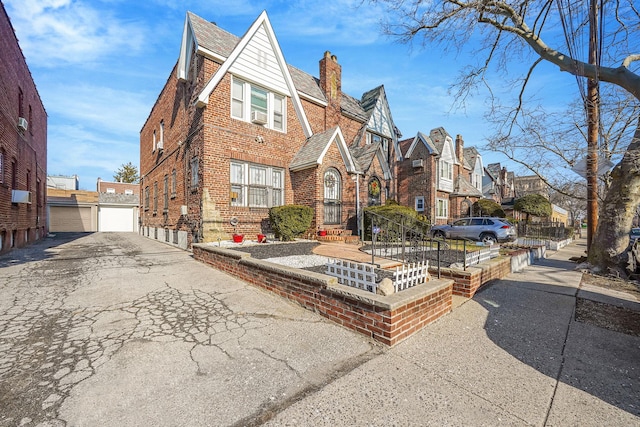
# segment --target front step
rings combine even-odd
[[[317,240],[321,242],[335,242],[358,243],[360,238],[356,235],[353,235],[351,230],[337,229],[326,229],[326,236],[317,235]]]

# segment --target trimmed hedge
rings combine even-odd
[[[307,231],[311,226],[314,212],[312,208],[308,206],[296,205],[285,205],[283,206],[274,207],[269,210],[269,219],[277,237],[284,241],[290,241]]]

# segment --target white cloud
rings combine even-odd
[[[94,3],[70,0],[4,0],[7,10],[20,41],[21,46],[30,63],[37,66],[58,66],[62,64],[86,64],[116,52],[121,54],[140,49],[143,43],[143,30],[136,25],[119,20],[112,12],[98,9]]]

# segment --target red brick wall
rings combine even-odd
[[[453,294],[468,298],[472,298],[481,287],[493,280],[504,278],[511,273],[511,257],[501,257],[481,264],[468,267],[466,271],[456,269],[444,268],[440,268],[440,277],[454,280],[453,290]],[[429,273],[437,277],[437,269],[432,267]]]
[[[451,310],[451,296],[452,284],[449,280],[443,282],[431,292],[418,287],[403,291],[414,298],[403,299],[404,303],[397,305],[383,302],[382,298],[394,297],[378,297],[360,290],[347,288],[336,284],[336,279],[321,274],[301,272],[260,260],[254,260],[247,254],[206,245],[194,245],[193,252],[196,259],[228,273],[253,285],[263,288],[312,310],[345,327],[363,334],[387,345],[392,346],[402,341]]]
[[[125,190],[132,190],[134,195],[140,195],[140,184],[124,183],[116,182],[98,181],[97,191],[100,193],[106,193],[108,188],[113,188],[116,194],[125,194]]]
[[[429,154],[424,144],[418,143],[410,158],[406,158],[397,165],[398,176],[397,178],[398,186],[399,204],[415,208],[415,198],[422,195],[425,199],[425,207],[424,214],[432,221],[434,220],[435,210],[435,192],[434,188],[436,176],[435,157]],[[413,167],[412,162],[421,158],[423,161],[423,167]]]
[[[4,162],[0,183],[0,253],[8,251],[13,247],[19,247],[46,235],[46,187],[47,165],[47,115],[12,27],[3,5],[0,2],[0,152],[3,156]],[[32,204],[12,203],[12,190],[23,190],[31,192]],[[19,117],[25,118],[28,122],[27,131],[20,130],[17,126]],[[13,180],[13,163],[15,163],[15,187]]]

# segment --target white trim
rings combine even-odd
[[[273,49],[274,54],[282,72],[287,87],[290,92],[294,109],[301,124],[306,137],[310,137],[313,133],[290,74],[287,65],[268,18],[266,11],[263,11],[239,42],[226,60],[211,78],[197,98],[195,105],[200,109],[208,105],[210,95],[227,73],[259,29],[263,25]]]

